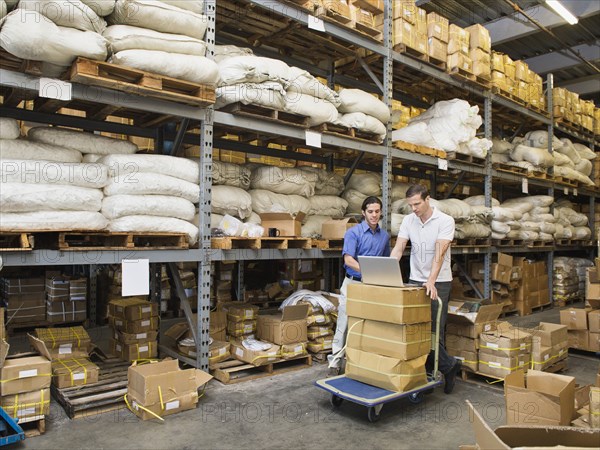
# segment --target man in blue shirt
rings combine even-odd
[[[359,224],[351,228],[345,233],[343,251],[344,267],[346,272],[344,280],[340,289],[341,295],[338,311],[338,319],[332,347],[332,354],[328,356],[329,364],[329,377],[340,373],[342,358],[342,350],[345,343],[347,328],[346,302],[347,288],[349,284],[361,282],[361,273],[358,261],[358,256],[390,256],[390,235],[379,227],[379,222],[382,212],[382,202],[378,197],[370,196],[365,199],[361,208],[364,220]]]

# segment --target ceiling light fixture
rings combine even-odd
[[[545,0],[546,4],[552,8],[555,12],[563,18],[571,25],[578,24],[578,18],[576,17],[569,11],[557,0]]]

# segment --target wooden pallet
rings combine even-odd
[[[88,232],[66,231],[55,233],[44,233],[36,234],[36,248],[55,248],[65,251],[104,250],[152,250],[175,249],[185,249],[189,248],[186,234],[180,233],[128,232]]]
[[[514,94],[507,91],[501,89],[495,86],[492,86],[492,93],[499,96],[518,104],[526,107],[527,105],[524,101]]]
[[[555,301],[555,305],[560,308],[562,308],[573,304],[576,303],[582,302],[584,299],[580,297],[571,297],[573,298],[563,299],[558,299]]]
[[[447,73],[451,76],[458,79],[463,80],[467,80],[471,82],[476,82],[477,80],[475,75],[470,72],[467,71],[460,67],[448,67],[447,69]]]
[[[532,241],[528,241],[527,243],[527,247],[530,248],[540,248],[551,247],[555,244],[554,243],[553,241],[534,240]]]
[[[548,367],[543,370],[545,372],[553,373],[557,373],[562,372],[568,370],[568,358],[565,358],[555,363]]]
[[[221,111],[243,116],[257,118],[261,120],[296,126],[296,127],[307,128],[309,127],[309,117],[292,113],[280,111],[253,104],[248,105],[238,102],[226,106],[219,111]]]
[[[507,239],[492,239],[491,242],[492,246],[500,247],[515,246],[519,246],[523,245],[524,241],[523,240]]]
[[[1,47],[0,49],[0,68],[25,73],[36,76],[42,76],[42,67],[43,63],[40,61],[24,60],[13,55],[9,53]]]
[[[28,418],[20,419],[18,423],[23,430],[26,438],[30,438],[39,436],[45,433],[46,428],[45,421],[45,416],[35,416]]]
[[[493,163],[493,168],[499,171],[505,172],[517,175],[523,176],[527,176],[529,171],[525,168],[509,165],[502,163]]]
[[[428,55],[428,63],[433,66],[436,67],[445,72],[447,71],[447,62],[446,60],[438,59],[430,55]]]
[[[33,250],[33,244],[34,240],[32,235],[28,233],[22,232],[16,232],[8,233],[0,232],[0,251],[7,252],[14,252],[29,251]]]
[[[491,240],[488,238],[469,238],[465,239],[455,239],[452,244],[452,247],[487,247],[491,245]]]
[[[323,250],[328,250],[341,251],[343,247],[343,239],[311,239],[311,247]]]
[[[434,157],[443,158],[447,156],[445,151],[436,149],[429,147],[418,145],[403,141],[394,141],[393,146],[398,149],[408,151],[414,153],[418,153]]]
[[[299,249],[311,249],[311,238],[287,237],[269,237],[253,238],[231,237],[213,237],[211,240],[211,248],[216,249],[290,249],[294,248]]]
[[[358,21],[353,21],[352,24],[355,31],[361,34],[378,42],[383,42],[383,32],[372,25],[365,24]]]
[[[578,181],[559,175],[555,175],[554,177],[554,181],[555,183],[570,187],[575,188],[578,186]]]
[[[108,358],[102,361],[96,362],[100,369],[98,382],[86,385],[59,389],[51,385],[52,394],[56,401],[63,406],[69,418],[73,419],[92,416],[125,408],[124,396],[127,392],[127,373],[130,363],[114,358]]]
[[[335,22],[345,25],[351,24],[352,20],[349,8],[347,15],[341,12],[336,6],[336,2],[325,2],[325,3],[319,12],[319,16],[323,18],[329,19]]]
[[[549,117],[549,112],[545,109],[543,109],[538,106],[528,102],[527,104],[527,108],[539,114],[544,116]]]
[[[69,80],[81,84],[107,88],[124,92],[202,107],[214,104],[216,98],[214,86],[182,80],[148,72],[133,68],[100,61],[96,61],[79,57],[73,64],[69,73]]]
[[[485,165],[485,158],[482,158],[471,155],[467,155],[462,153],[454,152],[446,152],[448,160],[454,160],[472,164],[474,165],[483,166]]]
[[[370,143],[375,143],[379,144],[379,139],[378,135],[370,133],[363,132],[354,128],[347,127],[339,125],[335,125],[330,123],[324,123],[315,128],[315,130],[322,133],[335,135],[353,139],[361,140],[366,141]]]
[[[429,58],[428,54],[422,52],[418,50],[406,45],[402,43],[394,45],[393,50],[399,53],[409,55],[415,58],[425,62],[429,62],[430,58]]]
[[[287,360],[278,360],[274,362],[259,366],[255,366],[235,359],[230,359],[213,365],[210,369],[211,374],[218,380],[225,384],[232,384],[246,381],[250,381],[261,378],[273,376],[302,369],[312,366],[312,359],[311,355],[307,355]]]
[[[467,368],[463,368],[461,371],[461,377],[462,381],[470,383],[478,384],[480,385],[484,383],[499,390],[503,390],[503,378],[493,376],[478,372],[475,372]]]
[[[320,12],[321,5],[319,1],[315,0],[284,0],[284,3],[289,3],[300,9],[301,9],[313,16],[319,16]]]

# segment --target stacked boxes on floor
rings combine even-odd
[[[491,267],[492,295],[492,303],[503,304],[511,301],[511,287],[516,287],[515,282],[517,278],[520,278],[519,270],[513,271],[513,257],[506,254],[498,253],[497,262],[493,263]],[[470,275],[473,280],[482,281],[477,285],[481,293],[483,290],[483,282],[485,271],[484,262],[472,262],[470,268]]]
[[[480,335],[484,332],[491,332],[497,328],[497,320],[502,310],[502,306],[497,304],[481,305],[476,302],[460,301],[454,300],[449,302],[446,332],[446,349],[449,354],[461,360],[463,367],[467,368],[474,372],[479,372],[479,357]]]
[[[237,302],[230,302],[232,303],[222,305],[223,310],[227,312],[227,335],[230,336],[230,341],[241,341],[256,334],[258,312],[259,307],[254,305]]]
[[[560,311],[560,322],[568,327],[568,335],[569,347],[596,352],[600,352],[600,284],[597,267],[592,267],[587,269],[586,276],[586,302],[589,306],[584,309],[580,308],[570,308]],[[598,259],[595,264],[598,265]]]
[[[325,289],[322,266],[322,260],[312,259],[306,259],[304,260],[287,260],[282,262],[279,268],[279,274],[280,284],[284,287],[289,285],[296,290],[308,289],[314,291]]]
[[[12,418],[36,420],[50,413],[50,387],[52,376],[51,362],[44,356],[37,356],[10,358],[6,359],[9,347],[3,339],[0,343],[0,377],[3,381],[0,385],[0,405]]]
[[[308,332],[307,330],[308,343],[307,345],[309,352],[317,354],[327,354],[331,352],[332,348],[336,324],[336,316],[331,313],[324,313],[322,308],[309,305],[309,313],[307,319]]]
[[[109,301],[109,321],[112,337],[110,341],[111,352],[122,360],[129,361],[154,358],[158,356],[157,341],[159,323],[158,304],[150,302],[142,298],[133,297]]]
[[[466,28],[469,33],[469,43],[470,57],[472,61],[473,74],[484,79],[489,80],[491,79],[491,40],[489,32],[486,28],[479,24],[476,24]]]
[[[262,341],[273,343],[280,347],[280,357],[284,359],[293,359],[307,354],[307,317],[311,306],[307,304],[298,304],[284,307],[280,314],[270,315],[259,315],[257,323],[257,337]]]
[[[446,58],[448,53],[449,29],[449,23],[448,19],[436,13],[432,12],[427,14],[427,21],[428,53],[429,57],[442,62],[446,62]]]
[[[63,328],[35,328],[35,336],[30,336],[30,342],[35,349],[51,361],[52,383],[58,388],[64,388],[87,385],[98,381],[99,369],[89,358],[89,352],[92,346],[90,337],[82,326]]]
[[[406,287],[402,288],[394,288],[356,283],[348,286],[347,311],[348,319],[346,376],[353,379],[385,389],[402,392],[418,387],[427,383],[425,363],[431,348],[431,300],[426,296],[423,288]]]
[[[531,330],[532,338],[531,368],[535,370],[545,371],[555,364],[568,358],[568,337],[567,326],[557,324],[540,322],[539,326]]]
[[[515,258],[515,266],[521,267],[521,274],[522,280],[516,292],[516,295],[513,301],[516,308],[520,311],[522,315],[530,314],[532,309],[550,303],[549,292],[549,280],[548,276],[547,265],[545,261],[531,261],[524,258]]]
[[[46,320],[45,286],[43,277],[24,277],[22,278],[1,278],[0,283],[1,300],[6,304],[6,313],[11,324],[30,324],[32,325],[43,324]]]
[[[171,300],[171,288],[166,266],[163,265],[161,269],[161,293],[160,297],[161,301],[160,311],[163,313],[167,311],[169,303]]]
[[[482,332],[479,341],[479,373],[498,378],[502,378],[515,371],[520,370],[527,371],[531,360],[532,335],[521,328],[514,327],[507,322],[499,322],[495,330],[491,331]]]
[[[197,283],[196,276],[194,272],[190,270],[181,270],[180,268],[179,273],[180,277],[185,293],[187,299],[192,309],[197,309],[197,302],[198,298]]]
[[[226,302],[230,302],[233,300],[232,295],[232,285],[234,278],[234,271],[236,267],[236,261],[221,261],[213,263],[212,276],[213,280],[212,285],[211,303],[215,305]]]
[[[470,74],[472,72],[473,66],[470,54],[470,32],[454,24],[450,24],[449,29],[449,36],[447,62],[447,66],[449,70],[460,70]]]
[[[49,323],[56,324],[74,322],[82,322],[86,320],[87,316],[87,278],[71,278],[66,276],[56,275],[46,276],[46,319]]]

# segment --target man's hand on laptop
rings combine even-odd
[[[434,301],[437,297],[437,290],[435,286],[435,282],[433,281],[428,281],[424,283],[423,282],[423,287],[427,288],[426,289],[426,294]]]

